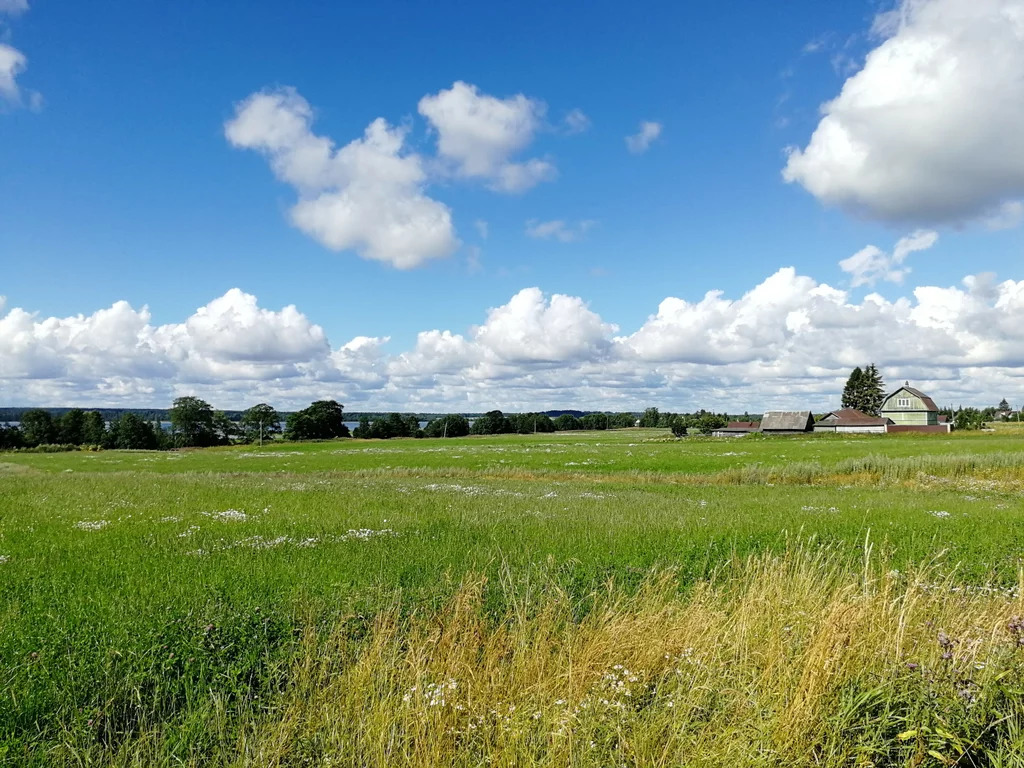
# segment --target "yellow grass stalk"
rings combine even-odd
[[[725,567],[712,581],[681,586],[671,570],[652,574],[631,592],[612,584],[586,599],[590,609],[578,620],[579,606],[551,580],[539,582],[496,615],[486,609],[487,580],[468,576],[440,613],[402,616],[398,602],[376,618],[368,637],[356,649],[341,627],[330,638],[309,634],[284,707],[246,738],[243,763],[265,765],[417,766],[950,765],[1012,757],[1024,710],[1010,693],[1024,682],[1014,618],[1024,612],[1019,596],[1004,590],[963,589],[928,566],[909,576],[891,572],[870,558],[863,573],[850,573],[829,550],[804,548],[782,555],[757,557]]]

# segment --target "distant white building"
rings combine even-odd
[[[875,417],[853,408],[844,408],[827,414],[813,425],[814,432],[850,433],[877,433],[884,434],[893,422],[889,419],[881,416]]]

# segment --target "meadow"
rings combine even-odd
[[[664,429],[448,439],[287,443],[158,453],[120,451],[0,455],[0,765],[672,766],[677,765],[1024,765],[1024,603],[1022,599],[1024,432],[1008,430],[933,435],[671,438]]]

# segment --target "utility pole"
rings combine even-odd
[[[261,418],[260,425],[260,432],[259,445],[261,449],[263,446],[263,421]]]

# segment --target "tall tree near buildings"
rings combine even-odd
[[[218,441],[214,426],[214,412],[210,404],[197,397],[191,396],[186,396],[175,399],[170,410],[170,418],[172,430],[176,444],[182,447],[198,447],[214,445]]]
[[[1011,410],[1010,406],[1007,400],[1004,397],[997,406],[997,410],[1001,412],[1006,412]]]
[[[843,408],[858,408],[863,379],[863,372],[858,365],[851,373],[847,381],[842,394],[841,404]]]
[[[885,399],[884,384],[880,373],[874,364],[870,364],[863,369],[856,367],[851,373],[844,388],[841,403],[844,408],[854,408],[867,414],[877,416]]]
[[[864,369],[862,377],[862,407],[858,409],[872,416],[878,416],[885,399],[884,382],[876,366],[872,363]]]

